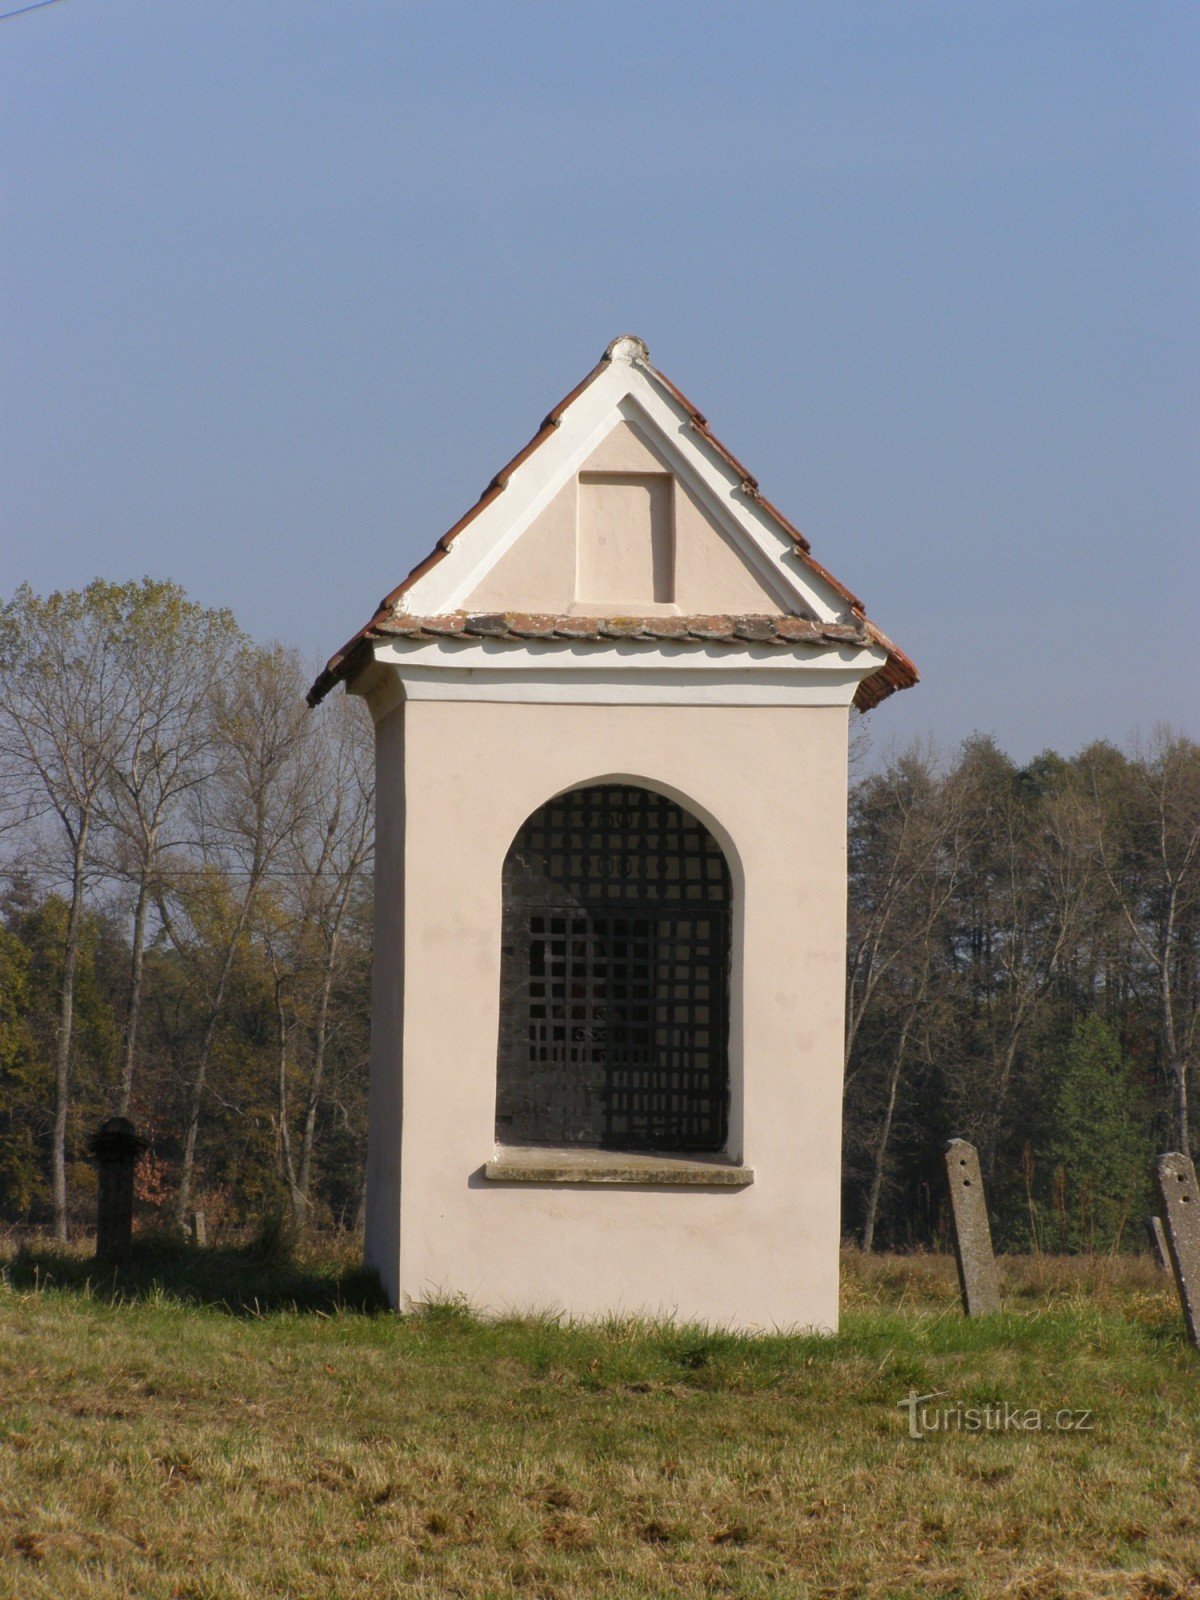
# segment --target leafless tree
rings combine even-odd
[[[318,754],[314,766],[314,803],[308,814],[308,825],[298,833],[292,860],[303,894],[302,924],[315,981],[311,1028],[311,1052],[302,1124],[299,1162],[293,1191],[297,1223],[303,1222],[310,1203],[316,1124],[325,1073],[335,980],[342,960],[346,925],[366,887],[366,877],[373,854],[373,754],[370,724],[362,708],[342,695],[324,709],[324,724],[314,742]]]
[[[935,816],[930,819],[939,834],[939,848],[929,857],[926,869],[912,886],[903,920],[905,931],[902,956],[894,966],[888,986],[890,1053],[883,1088],[883,1101],[874,1137],[863,1225],[862,1249],[869,1253],[873,1248],[880,1200],[887,1169],[900,1089],[916,1041],[923,1040],[928,1054],[940,1000],[938,981],[941,954],[947,939],[946,914],[956,886],[962,851],[962,822],[953,788],[943,783],[935,801]]]
[[[960,919],[957,942],[986,1045],[974,1076],[964,1077],[957,1087],[964,1098],[962,1128],[981,1142],[985,1172],[994,1173],[1020,1056],[1040,1002],[1060,975],[1087,916],[1092,874],[1082,811],[1063,770],[1018,772],[988,739],[969,741],[955,775],[971,837],[960,879]]]
[[[1176,1149],[1190,1150],[1190,1081],[1194,1068],[1200,1016],[1200,746],[1164,727],[1157,729],[1146,749],[1136,749],[1128,761],[1108,746],[1094,746],[1080,759],[1093,805],[1090,815],[1095,856],[1111,899],[1148,971],[1165,1069],[1172,1090],[1171,1127]]]
[[[207,970],[204,1018],[187,1088],[176,1218],[182,1227],[191,1204],[197,1142],[212,1056],[234,966],[249,930],[265,883],[302,827],[311,804],[312,784],[307,756],[311,724],[304,702],[305,676],[297,656],[279,646],[267,649],[244,647],[238,653],[227,680],[214,685],[214,764],[212,778],[194,792],[194,824],[202,856],[212,876],[192,885],[180,900],[195,935],[190,940],[164,902],[160,906],[167,930],[180,953]]]
[[[368,897],[367,875],[373,849],[373,759],[369,721],[355,701],[340,695],[315,715],[305,751],[311,787],[303,817],[279,858],[280,882],[264,900],[256,929],[270,969],[276,1058],[275,1087],[275,1124],[278,1171],[289,1193],[294,1226],[303,1227],[310,1207],[317,1125],[332,1027],[335,986],[343,963],[347,928]],[[300,1123],[297,1141],[292,1129],[294,1081],[301,1085]]]
[[[0,612],[0,761],[7,775],[9,807],[19,812],[43,849],[43,863],[50,877],[67,888],[68,910],[54,1049],[55,1104],[51,1156],[51,1190],[56,1236],[67,1238],[66,1138],[71,1096],[71,1066],[76,984],[85,904],[103,795],[129,738],[130,683],[123,669],[132,639],[139,635],[146,602],[147,585],[116,586],[97,581],[84,590],[40,597],[23,585]]]
[[[883,1101],[862,1139],[870,1162],[862,1235],[863,1250],[872,1250],[901,1085],[915,1036],[927,1030],[927,1013],[932,1002],[940,948],[946,937],[946,911],[958,885],[968,825],[959,788],[937,771],[930,753],[914,746],[878,774],[857,784],[852,799],[852,828],[846,1086],[851,1090],[866,1064],[855,1052],[863,1025],[872,1017],[873,1059],[886,1038],[889,1053],[881,1087],[866,1097]]]
[[[129,981],[115,1106],[118,1115],[128,1116],[133,1092],[148,920],[173,856],[188,861],[184,802],[210,775],[215,740],[214,689],[230,671],[234,654],[247,643],[229,612],[208,610],[189,601],[176,584],[154,584],[146,592],[140,637],[131,640],[122,668],[128,689],[125,706],[128,728],[100,799],[111,842],[106,868],[133,888]]]
[[[961,850],[961,829],[957,808],[951,807],[941,787],[933,752],[916,744],[877,774],[860,781],[851,796],[848,946],[845,1046],[846,1084],[855,1074],[855,1046],[859,1031],[881,985],[909,946],[914,898],[923,902],[923,887],[931,880],[947,882],[942,857],[949,841]],[[955,876],[951,873],[946,892],[952,892]]]

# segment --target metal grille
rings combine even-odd
[[[713,1150],[723,1148],[727,1132],[728,1063],[727,1059],[730,877],[720,848],[699,821],[662,796],[630,786],[605,785],[571,792],[550,802],[526,821],[505,861],[497,1135],[504,1143],[577,1145],[634,1150]]]

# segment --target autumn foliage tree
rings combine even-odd
[[[325,1098],[330,1079],[357,1114],[361,1096],[345,1091],[346,1051],[352,1074],[365,1071],[365,1029],[342,1029],[340,985],[368,940],[371,774],[357,705],[318,718],[303,703],[309,674],[293,651],[251,644],[228,613],[200,608],[175,585],[145,580],[41,597],[24,587],[0,611],[0,834],[7,882],[0,939],[0,1207],[8,1217],[48,1215],[61,1238],[85,1196],[90,1169],[80,1162],[88,1126],[107,1111],[132,1112],[154,1139],[153,1163],[172,1172],[171,1211],[182,1222],[193,1202],[203,1128],[215,1125],[206,1180],[223,1171],[226,1189],[250,1190],[273,1107],[259,1087],[263,1019],[271,1007],[263,957],[269,933],[286,953],[285,988],[304,1009],[304,1084],[296,1120],[295,1205],[306,1212],[323,1124],[341,1115]],[[353,1172],[339,1192],[357,1194],[360,1182]]]

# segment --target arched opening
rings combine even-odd
[[[642,787],[612,782],[569,791],[541,806],[521,827],[504,861],[500,1028],[498,1057],[496,1132],[500,1143],[659,1151],[718,1151],[726,1145],[729,1111],[729,999],[731,880],[722,849],[703,824],[671,799]]]

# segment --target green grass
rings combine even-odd
[[[1178,1306],[1164,1281],[1143,1261],[1008,1261],[1004,1315],[972,1324],[959,1315],[952,1264],[940,1257],[846,1259],[840,1336],[743,1338],[697,1327],[477,1320],[453,1303],[404,1319],[380,1311],[371,1280],[342,1259],[287,1260],[272,1250],[188,1251],[162,1244],[145,1248],[132,1274],[113,1279],[71,1255],[29,1251],[10,1258],[0,1296],[0,1596],[236,1600],[242,1597],[509,1596],[847,1596],[1200,1597],[1200,1357],[1183,1342]],[[1092,1411],[1089,1432],[943,1433],[914,1443],[897,1402],[911,1387],[959,1402]]]

